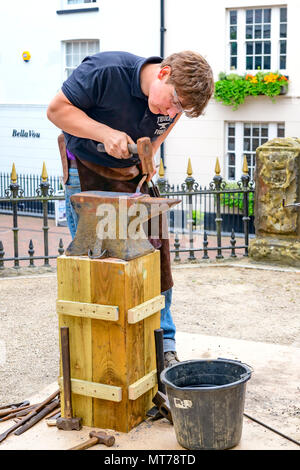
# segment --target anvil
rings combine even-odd
[[[83,256],[87,255],[91,258],[115,257],[127,261],[154,251],[155,249],[149,241],[144,229],[146,222],[169,210],[173,206],[181,202],[181,200],[156,197],[151,197],[147,194],[97,191],[85,191],[71,196],[71,202],[78,216],[78,224],[75,237],[66,250],[66,256]],[[156,228],[156,233],[151,233],[151,238],[158,238],[158,222]]]

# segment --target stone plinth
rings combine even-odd
[[[300,139],[292,138],[278,138],[270,141],[258,148],[256,152],[255,197],[255,224],[256,238],[250,243],[249,256],[255,260],[272,262],[300,267],[300,212],[299,207],[292,205],[300,201]]]

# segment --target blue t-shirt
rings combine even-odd
[[[85,58],[68,79],[63,83],[62,92],[73,105],[82,110],[91,118],[112,128],[126,133],[136,142],[138,138],[147,136],[153,141],[160,135],[164,133],[174,120],[168,116],[153,114],[148,107],[148,97],[141,91],[140,78],[141,67],[146,63],[159,63],[163,60],[159,57],[144,58],[125,52],[103,52]],[[117,159],[105,153],[98,152],[96,148],[98,142],[90,139],[79,138],[64,132],[67,149],[80,158],[94,163],[113,168],[129,167],[139,162],[137,155],[127,159]]]

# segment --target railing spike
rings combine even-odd
[[[189,177],[192,176],[193,172],[191,163],[191,159],[189,157],[188,161],[187,172],[187,174]]]
[[[14,184],[18,183],[17,182],[18,177],[17,176],[15,165],[15,163],[13,163],[12,167],[11,178],[11,182]]]
[[[247,174],[248,176],[249,170],[247,160],[246,154],[245,156],[244,154],[243,166],[242,170],[243,174]]]
[[[63,255],[64,251],[64,247],[62,238],[60,238],[59,245],[58,249],[59,255]]]
[[[45,162],[43,162],[42,172],[41,179],[42,177],[42,182],[46,182],[48,178],[48,176],[46,168]]]
[[[220,165],[218,157],[217,156],[215,167],[215,173],[216,175],[220,175],[221,172]]]
[[[159,174],[160,178],[163,178],[165,174],[164,168],[163,161],[161,158],[160,161]]]

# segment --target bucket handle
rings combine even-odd
[[[236,360],[225,358],[220,358],[219,356],[218,360],[224,360],[234,362],[241,364],[243,364],[249,368],[250,370],[250,372],[246,372],[242,374],[241,375],[240,377],[241,379],[252,374],[254,371],[253,367],[246,363],[242,363],[242,361]]]

